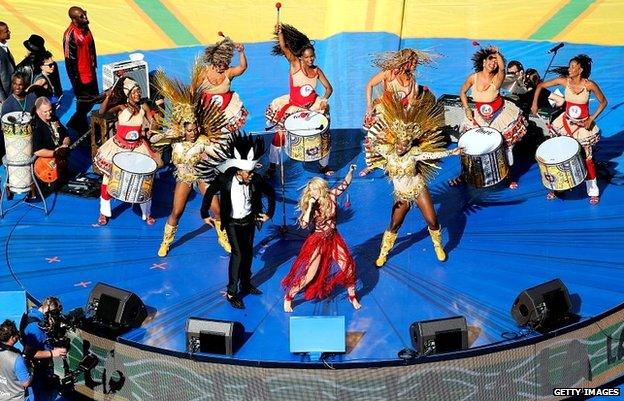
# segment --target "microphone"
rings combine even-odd
[[[563,47],[564,47],[564,43],[559,43],[559,44],[555,46],[547,52],[550,53],[555,53],[560,49]]]

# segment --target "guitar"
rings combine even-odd
[[[67,158],[69,151],[73,149],[78,145],[86,138],[88,137],[91,132],[90,129],[73,143],[73,144],[66,148],[61,148],[62,157],[52,156],[54,157],[38,157],[34,164],[34,171],[37,178],[44,183],[50,184],[58,180],[59,176],[59,171],[64,171],[67,167],[68,162]]]

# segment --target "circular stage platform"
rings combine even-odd
[[[127,204],[114,207],[113,218],[106,227],[97,227],[98,200],[59,195],[49,197],[50,215],[23,205],[8,212],[1,221],[2,255],[5,265],[0,277],[0,290],[25,290],[36,300],[52,294],[61,298],[65,311],[85,304],[96,283],[101,282],[136,293],[149,308],[150,318],[144,324],[112,341],[87,333],[74,340],[72,362],[88,349],[100,356],[101,363],[93,373],[94,382],[81,387],[87,395],[116,394],[125,399],[168,399],[185,387],[184,399],[194,399],[208,393],[207,399],[308,399],[316,394],[318,399],[410,399],[415,391],[420,399],[552,399],[552,387],[595,387],[621,376],[622,367],[617,347],[624,325],[623,303],[624,269],[621,240],[624,227],[621,206],[624,199],[619,170],[623,146],[622,125],[614,104],[598,122],[605,134],[595,150],[602,198],[598,206],[589,205],[582,185],[549,203],[532,155],[541,138],[533,134],[515,149],[521,173],[517,191],[502,186],[481,190],[445,184],[460,171],[458,158],[447,158],[430,188],[441,225],[448,261],[438,263],[419,209],[411,209],[385,267],[378,269],[373,265],[392,206],[391,185],[379,170],[364,178],[356,177],[347,192],[341,196],[338,227],[357,262],[357,292],[363,307],[355,311],[340,288],[323,301],[294,300],[294,314],[282,312],[283,293],[279,283],[289,269],[306,233],[295,228],[296,204],[302,184],[317,174],[316,166],[287,161],[285,171],[285,198],[280,195],[278,180],[274,180],[279,198],[275,217],[257,233],[252,271],[254,282],[264,294],[245,297],[246,310],[234,310],[224,298],[228,257],[217,244],[214,231],[203,224],[199,215],[200,196],[191,199],[182,218],[176,241],[166,259],[156,256],[166,218],[170,211],[174,181],[169,169],[160,171],[155,184],[154,209],[157,225],[147,226]],[[509,311],[520,291],[559,277],[569,290],[573,312],[579,316],[579,322],[546,335],[520,329]],[[318,362],[290,351],[289,325],[291,317],[344,316],[347,352],[327,356]],[[455,353],[425,356],[406,361],[397,357],[400,350],[413,347],[409,330],[411,323],[462,315],[467,321],[468,350]],[[233,356],[187,353],[186,326],[188,318],[241,322],[246,333],[240,347]],[[332,110],[332,165],[337,174],[328,181],[338,183],[352,162],[364,166],[361,145],[363,135],[358,127],[362,113],[341,114],[340,106],[352,101],[353,94],[339,96]],[[250,86],[257,83],[250,72],[237,83],[239,92],[254,116],[249,120],[249,130],[261,130],[261,109],[284,88],[269,81],[266,92],[255,96]],[[443,64],[424,78],[437,94],[452,93],[461,85],[452,66]],[[198,48],[148,53],[146,57],[183,77],[183,71],[172,67],[176,59],[190,60]],[[593,72],[609,99],[616,101],[624,76],[612,77],[604,67]],[[406,47],[444,46],[458,51],[453,57],[466,59],[468,53],[456,40],[405,42]],[[373,69],[367,68],[342,83],[336,73],[336,93],[351,87],[361,88]],[[340,35],[320,44],[325,52],[342,43],[350,46],[350,35]],[[250,59],[268,57],[268,44],[248,46]],[[522,42],[505,42],[506,55],[522,54]],[[72,164],[86,166],[89,160],[85,148],[76,153]],[[280,236],[283,204],[288,235]],[[260,67],[252,75],[270,74],[268,67]],[[116,385],[98,383],[104,375]]]

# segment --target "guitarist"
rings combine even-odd
[[[68,137],[67,130],[55,116],[53,106],[47,97],[38,97],[35,103],[36,113],[32,121],[33,133],[33,148],[34,154],[40,158],[54,158],[43,165],[51,170],[49,173],[53,174],[55,169],[59,178],[57,181],[62,183],[67,177],[67,170],[69,151],[70,138]],[[36,168],[37,175],[41,178],[41,171]]]

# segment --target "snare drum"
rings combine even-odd
[[[462,169],[467,182],[478,188],[493,186],[506,178],[509,172],[508,164],[503,146],[503,138],[499,131],[489,127],[481,127],[466,131],[460,138],[458,142],[458,146],[464,148],[464,153],[461,157]]]
[[[584,162],[581,153],[581,148],[577,140],[566,136],[562,136],[549,139],[542,143],[538,148],[535,156],[539,166],[542,182],[547,189],[559,191],[570,189],[582,183],[587,174]]]
[[[26,163],[33,157],[32,144],[32,136],[31,117],[30,113],[16,112],[8,112],[2,118],[2,130],[4,137],[6,152],[6,157],[8,164],[13,163]],[[8,165],[8,187],[12,192],[21,193],[28,191],[32,183],[31,169],[30,165],[22,166],[12,166]]]
[[[287,155],[292,159],[305,162],[319,160],[326,156],[330,150],[330,144],[329,121],[327,117],[319,112],[305,110],[294,113],[285,120],[284,124],[286,132],[286,143],[285,150]]]
[[[110,179],[108,185],[108,191],[111,196],[122,201],[132,203],[143,203],[149,201],[151,198],[154,175],[157,168],[156,162],[148,156],[135,152],[121,152],[114,155],[112,159],[112,169]]]

